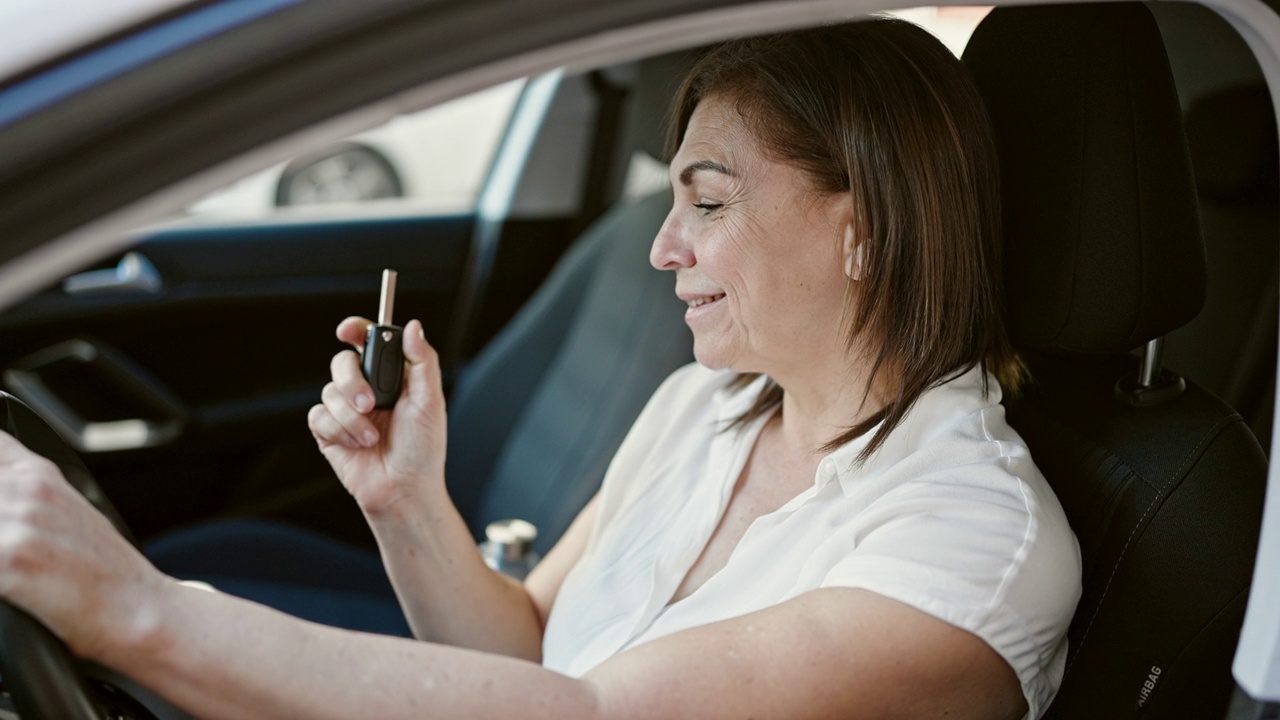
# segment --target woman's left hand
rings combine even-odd
[[[156,620],[155,603],[168,580],[114,529],[108,520],[66,481],[55,464],[27,449],[16,439],[0,430],[0,596],[33,614],[80,656],[101,659],[118,639],[139,639]]]

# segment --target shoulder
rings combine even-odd
[[[854,552],[874,557],[873,562],[898,562],[947,570],[935,578],[950,585],[950,593],[934,592],[934,598],[961,597],[990,612],[992,618],[970,617],[965,624],[1001,620],[995,615],[1006,614],[1008,621],[1027,628],[1037,626],[1046,631],[1060,623],[1064,629],[1080,592],[1080,563],[1078,545],[1058,499],[1033,461],[1025,443],[1004,420],[1003,408],[997,405],[954,420],[888,467],[875,468],[868,483],[865,509],[859,519],[867,540]]]
[[[1079,547],[1056,496],[1032,460],[1028,446],[1007,422],[995,379],[987,379],[992,392],[984,392],[980,376],[974,370],[928,391],[865,466],[841,478],[851,501],[861,506],[856,518],[857,542],[826,576],[823,585],[862,588],[893,598],[981,637],[1015,668],[1033,712],[1049,701],[1061,678],[1065,633],[1081,591]]]
[[[1078,546],[1058,499],[1034,461],[1024,439],[1007,423],[996,380],[989,378],[990,394],[982,391],[981,376],[974,371],[936,388],[926,395],[886,445],[884,457],[872,456],[864,478],[875,497],[869,501],[864,519],[882,529],[896,524],[903,530],[893,545],[906,553],[930,553],[931,561],[944,561],[956,569],[951,578],[969,584],[987,608],[1005,607],[1031,624],[1030,616],[1039,615],[1046,621],[1069,618],[1080,590],[1080,564]]]

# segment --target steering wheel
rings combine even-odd
[[[130,696],[138,694],[134,685],[127,694],[105,684],[96,693],[82,667],[60,640],[28,613],[0,599],[0,675],[18,713],[25,720],[100,720],[105,717],[142,718],[152,720],[156,715]],[[20,441],[29,449],[55,463],[68,481],[97,507],[127,539],[136,544],[116,510],[112,507],[77,454],[49,425],[15,397],[0,390],[0,428]],[[93,673],[105,677],[114,685],[132,684],[107,671]]]

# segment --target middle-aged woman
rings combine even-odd
[[[628,718],[1017,718],[1038,716],[1055,692],[1063,671],[1066,626],[1079,594],[1078,551],[1061,509],[998,405],[1002,387],[1016,387],[1021,371],[1002,329],[996,165],[985,114],[966,69],[926,32],[899,21],[878,20],[723,44],[701,60],[678,94],[675,116],[674,205],[652,247],[652,264],[673,271],[699,362],[678,371],[656,392],[616,455],[599,492],[524,586],[486,569],[444,488],[445,410],[436,358],[415,320],[405,328],[405,391],[393,411],[376,411],[351,350],[335,357],[332,381],[308,419],[322,451],[366,515],[416,640],[364,634],[313,624],[238,598],[183,586],[155,570],[60,480],[55,468],[0,435],[0,594],[37,615],[79,654],[114,666],[203,717]],[[358,346],[367,322],[352,318],[338,327],[339,338]]]

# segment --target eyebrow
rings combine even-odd
[[[689,186],[692,182],[694,173],[701,171],[710,171],[717,172],[732,177],[734,174],[729,168],[717,162],[710,160],[699,160],[691,163],[684,168],[679,175],[679,179],[682,185]]]

